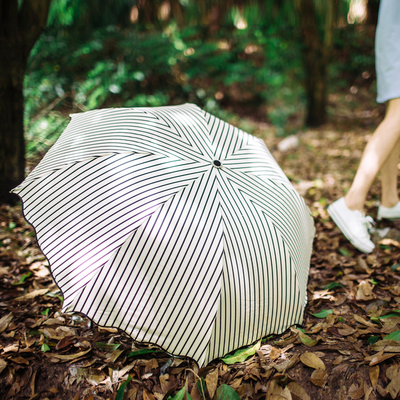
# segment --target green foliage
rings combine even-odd
[[[215,399],[218,400],[239,400],[240,398],[236,391],[228,385],[226,384],[221,384],[217,389],[215,395]]]
[[[240,9],[235,7],[229,9],[222,2],[217,4],[222,14],[219,30],[214,31],[198,22],[206,20],[209,5],[200,6],[195,0],[183,0],[179,2],[184,18],[180,26],[172,17],[157,28],[153,25],[130,25],[127,21],[131,8],[137,3],[126,0],[110,1],[54,0],[51,7],[48,27],[32,51],[25,80],[25,122],[28,159],[40,159],[68,124],[68,114],[103,107],[149,107],[192,102],[223,119],[232,121],[232,113],[223,110],[228,106],[236,110],[257,108],[264,104],[268,121],[276,127],[277,134],[283,136],[295,133],[301,128],[305,105],[301,56],[302,47],[296,27],[297,23],[292,1],[251,3]],[[336,31],[335,46],[342,56],[331,64],[330,75],[333,89],[343,88],[364,70],[369,70],[373,62],[369,37],[359,29],[352,27]],[[318,18],[322,18],[324,5],[317,0]],[[244,29],[237,29],[242,18],[245,22]]]
[[[221,359],[223,361],[227,364],[232,364],[242,362],[244,361],[249,357],[255,354],[257,350],[261,349],[260,348],[261,342],[257,342],[256,344],[250,347],[237,350],[231,355],[229,355]]]
[[[324,309],[317,313],[312,313],[310,314],[317,318],[326,318],[328,315],[333,313],[334,312],[330,309]]]

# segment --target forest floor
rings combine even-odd
[[[161,400],[173,395],[186,384],[193,400],[201,400],[203,395],[195,381],[205,381],[205,400],[212,400],[217,387],[225,383],[233,388],[242,399],[365,399],[398,398],[400,387],[400,225],[395,223],[377,224],[374,236],[376,250],[370,255],[362,254],[349,244],[327,215],[326,206],[339,197],[349,187],[366,142],[381,117],[377,111],[352,111],[351,115],[341,114],[336,107],[337,114],[330,117],[331,122],[320,128],[307,130],[298,134],[299,143],[287,151],[280,151],[278,146],[282,139],[275,136],[273,128],[265,122],[249,121],[257,135],[263,137],[274,156],[301,195],[305,198],[314,218],[317,232],[311,262],[308,290],[309,299],[302,327],[292,327],[282,334],[266,338],[254,355],[242,362],[227,365],[221,360],[216,360],[200,370],[193,361],[176,359],[163,375],[159,370],[171,359],[166,353],[135,343],[125,333],[93,326],[84,316],[60,314],[60,294],[51,277],[45,259],[37,246],[32,228],[24,220],[20,207],[0,207],[0,399],[115,399],[125,391],[124,398],[136,400]],[[367,212],[375,218],[380,191],[379,181],[371,189],[367,204]]]

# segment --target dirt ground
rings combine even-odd
[[[354,111],[351,118],[341,113],[338,105],[335,122],[318,129],[298,133],[299,144],[283,152],[278,146],[282,139],[275,137],[273,128],[267,124],[251,121],[256,134],[264,138],[274,156],[301,195],[305,198],[314,218],[317,231],[311,263],[308,290],[309,300],[302,326],[289,328],[284,334],[266,338],[247,360],[232,365],[216,360],[201,370],[191,360],[175,359],[169,367],[170,356],[156,348],[135,343],[123,332],[98,328],[82,316],[60,314],[60,295],[50,276],[45,259],[37,247],[32,229],[24,220],[19,207],[1,206],[0,214],[0,399],[104,399],[162,400],[174,395],[185,385],[193,400],[212,399],[217,388],[225,383],[233,388],[241,399],[364,399],[399,398],[400,382],[400,223],[382,223],[375,226],[374,240],[377,246],[372,255],[361,254],[348,243],[326,214],[326,206],[343,194],[349,187],[366,142],[380,118],[379,112]],[[375,218],[380,193],[379,180],[372,187],[367,204],[367,211]]]

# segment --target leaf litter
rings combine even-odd
[[[271,335],[247,348],[239,350],[200,369],[192,360],[174,358],[154,346],[135,343],[126,334],[113,328],[99,328],[82,315],[60,314],[62,296],[53,282],[45,259],[36,244],[33,230],[24,220],[19,207],[0,206],[0,399],[88,399],[176,400],[301,399],[396,399],[400,392],[400,222],[381,222],[372,235],[377,247],[372,255],[361,254],[348,243],[326,214],[326,206],[341,195],[349,186],[368,136],[377,121],[371,121],[367,127],[354,124],[349,128],[348,121],[338,121],[323,128],[302,132],[297,148],[280,153],[278,146],[280,140],[265,123],[254,123],[256,133],[263,137],[276,159],[308,204],[315,220],[316,232],[308,286],[308,302],[302,326],[292,327],[280,335]],[[367,199],[367,211],[375,217],[381,187],[375,182]]]

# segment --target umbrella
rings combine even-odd
[[[96,110],[72,115],[69,125],[39,164],[14,191],[22,198],[24,215],[35,230],[39,246],[48,260],[53,278],[64,295],[63,312],[80,312],[101,326],[121,328],[136,341],[155,344],[171,354],[194,358],[200,366],[269,334],[282,332],[292,325],[301,323],[307,298],[306,289],[314,228],[309,210],[271,155],[263,141],[213,116],[192,104],[147,108],[116,108]]]

